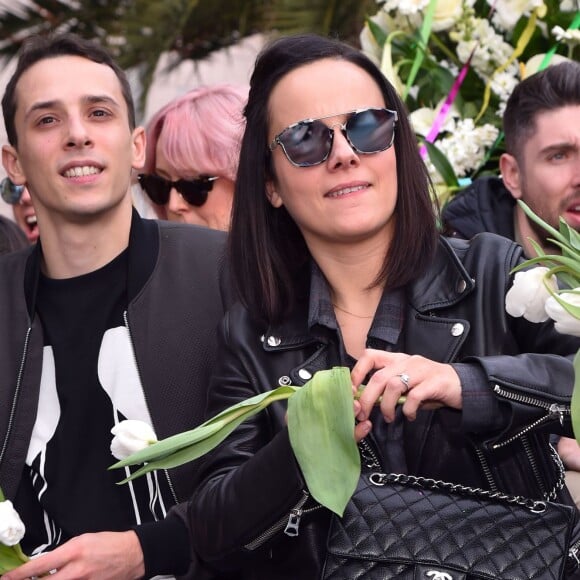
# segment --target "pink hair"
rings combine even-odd
[[[222,176],[235,181],[238,166],[240,145],[245,125],[243,110],[247,100],[248,87],[221,84],[217,85],[199,87],[168,103],[153,116],[146,127],[147,138],[145,172],[154,173],[156,162],[156,152],[158,144],[175,173],[183,177],[200,174]]]

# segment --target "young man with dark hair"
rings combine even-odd
[[[519,198],[553,228],[559,229],[559,218],[563,217],[569,226],[580,232],[580,62],[565,61],[528,77],[518,84],[509,98],[503,118],[506,152],[500,158],[501,177],[486,177],[475,180],[473,184],[453,198],[444,209],[442,215],[445,233],[459,237],[468,238],[485,231],[493,232],[518,241],[528,258],[536,255],[530,240],[534,240],[548,253],[559,253],[560,249],[547,241],[549,234],[528,218],[516,202]],[[567,483],[576,503],[580,508],[580,448],[574,439],[562,438],[558,444],[558,451],[567,468]]]
[[[35,204],[41,240],[29,250],[0,258],[0,484],[28,527],[23,546],[29,554],[49,552],[5,576],[13,580],[55,572],[54,578],[130,579],[159,574],[183,574],[200,579],[210,577],[192,553],[183,504],[193,491],[197,465],[152,474],[127,485],[116,485],[127,473],[106,470],[115,460],[110,452],[111,428],[124,419],[138,419],[151,424],[159,439],[194,427],[202,421],[209,377],[214,360],[214,334],[223,312],[219,275],[224,235],[209,229],[141,219],[132,207],[130,191],[132,169],[142,168],[145,152],[144,130],[136,125],[131,91],[124,73],[101,47],[72,35],[32,39],[24,48],[2,102],[9,143],[2,148],[3,167],[14,184],[26,186]]]
[[[528,238],[535,240],[548,252],[559,251],[547,242],[547,232],[529,220],[516,203],[517,198],[523,200],[534,212],[556,229],[561,215],[572,228],[580,231],[580,62],[565,61],[528,77],[518,84],[508,100],[503,119],[506,151],[500,158],[501,178],[486,177],[475,180],[473,184],[454,197],[443,210],[442,218],[446,233],[465,238],[471,238],[477,233],[485,231],[496,233],[517,241],[529,257],[535,255]]]

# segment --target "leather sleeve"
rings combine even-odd
[[[300,471],[292,453],[285,421],[286,404],[278,402],[243,423],[215,450],[206,457],[200,473],[200,483],[190,505],[190,523],[194,540],[194,546],[202,558],[225,570],[241,564],[244,559],[244,546],[254,540],[277,521],[285,517],[302,496],[304,485]],[[249,333],[247,340],[236,340],[235,345],[230,342],[229,326],[232,321],[229,313],[224,320],[220,336],[218,368],[210,386],[207,416],[212,417],[225,408],[271,388],[266,377],[256,377],[250,368],[259,373],[263,367],[251,359],[259,349],[254,344],[254,353],[250,353],[249,344],[258,340],[258,334]],[[236,326],[236,336],[240,335],[240,326]]]
[[[503,410],[509,409],[509,413],[503,413],[503,424],[499,431],[499,439],[513,433],[547,415],[549,406],[553,404],[569,406],[574,382],[573,357],[580,348],[580,338],[558,333],[551,320],[541,323],[532,323],[522,318],[513,318],[505,312],[505,295],[513,283],[512,269],[524,259],[521,248],[512,242],[506,247],[487,234],[483,234],[470,241],[470,250],[462,258],[465,266],[479,284],[470,307],[476,314],[472,328],[472,335],[478,337],[466,350],[465,356],[460,356],[458,362],[471,365],[483,381],[479,386],[492,392],[499,402]],[[560,417],[556,415],[540,425],[552,432],[571,435],[571,427],[569,417],[560,425]],[[473,414],[478,412],[477,405],[468,405],[464,410],[464,423],[469,430],[479,430],[484,427]],[[493,261],[483,254],[487,251],[499,253]],[[492,423],[494,430],[499,426]],[[475,397],[477,388],[471,394]]]

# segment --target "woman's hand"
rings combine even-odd
[[[414,420],[420,407],[431,409],[446,406],[458,409],[462,409],[462,391],[459,377],[451,365],[437,362],[418,355],[408,355],[401,353],[393,353],[367,348],[352,370],[351,377],[354,390],[358,389],[369,372],[375,370],[359,399],[360,408],[355,417],[360,421],[359,426],[367,422],[375,402],[381,398],[380,409],[386,421],[390,422],[394,420],[397,401],[402,396],[407,397],[403,407],[403,412],[407,419]]]

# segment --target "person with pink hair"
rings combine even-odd
[[[241,86],[221,84],[199,87],[168,103],[152,117],[146,128],[147,139],[146,160],[143,173],[138,176],[139,183],[153,205],[155,212],[160,219],[196,224],[219,230],[228,230],[238,163],[239,151],[244,128],[243,109],[247,100],[248,88]]]

